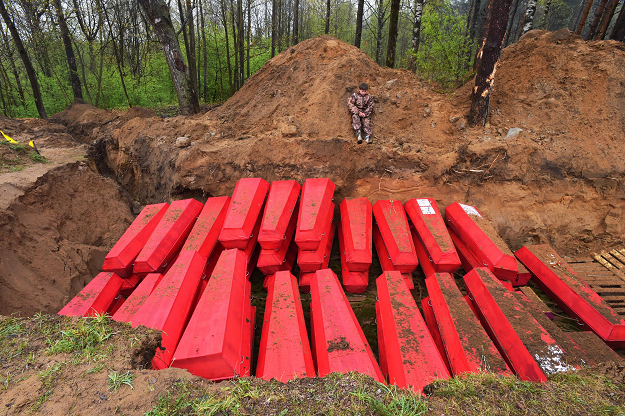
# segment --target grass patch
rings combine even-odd
[[[577,414],[599,414],[620,415],[625,414],[625,387],[621,385],[617,386],[607,378],[601,375],[578,371],[567,373],[560,373],[549,377],[546,383],[538,383],[523,381],[513,376],[504,377],[493,374],[468,375],[434,383],[429,401],[434,413],[459,414],[497,414],[501,415],[532,414],[566,415]]]
[[[50,355],[58,353],[78,353],[86,357],[93,357],[101,353],[100,345],[115,334],[110,325],[109,317],[105,314],[90,318],[81,319],[70,325],[68,325],[60,331],[61,336],[57,339],[53,339],[48,340],[49,347],[47,351]]]
[[[13,144],[9,146],[12,150],[18,153],[25,153],[26,151],[26,146],[19,144]]]
[[[114,392],[118,390],[121,386],[127,386],[134,390],[134,387],[132,383],[135,377],[130,371],[126,371],[126,372],[122,374],[118,374],[117,371],[112,371],[114,372],[109,373],[108,378],[109,382],[109,386],[107,390],[111,390]]]
[[[36,152],[31,152],[29,155],[30,159],[35,162],[38,163],[47,163],[47,161],[45,157]]]
[[[242,378],[215,385],[211,383],[199,385],[189,381],[178,382],[165,394],[160,396],[158,402],[151,411],[145,414],[152,416],[164,416],[182,414],[216,415],[221,414],[243,415],[247,414],[266,415],[387,415],[417,416],[425,413],[428,408],[427,400],[411,391],[399,389],[395,386],[388,387],[364,375],[355,373],[345,374],[333,373],[322,379],[316,378],[305,378],[293,380],[287,383],[281,383],[274,380],[270,382],[254,378]]]

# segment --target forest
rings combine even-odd
[[[359,47],[380,65],[395,68],[406,68],[422,78],[438,84],[442,90],[452,90],[470,79],[477,71],[476,54],[485,42],[489,20],[494,10],[507,14],[496,21],[505,28],[501,47],[515,42],[531,29],[555,30],[566,27],[588,40],[614,39],[622,42],[625,36],[625,13],[622,0],[464,0],[110,0],[79,1],[75,0],[0,0],[0,113],[10,117],[45,117],[63,110],[77,98],[103,109],[139,106],[159,109],[178,105],[183,114],[198,112],[201,105],[221,104],[238,90],[268,59],[303,40],[327,34]]]

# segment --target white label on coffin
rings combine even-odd
[[[427,199],[417,199],[417,202],[422,212],[422,214],[426,215],[430,215],[435,214],[435,212],[429,200]]]
[[[460,203],[460,205],[465,212],[466,213],[469,215],[474,215],[479,217],[482,218],[482,217],[478,211],[477,210],[477,209],[471,206],[465,205]]]

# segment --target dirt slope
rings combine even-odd
[[[40,120],[12,120],[1,118],[0,123],[3,131],[22,144],[26,144],[33,139],[45,157],[44,163],[36,162],[27,157],[11,158],[8,171],[0,173],[0,290],[0,316],[16,312],[26,316],[38,312],[55,313],[90,280],[98,273],[105,255],[133,219],[128,197],[116,183],[99,175],[88,165],[86,147],[75,142],[64,126]],[[0,153],[0,162],[10,157],[7,153]],[[14,153],[9,146],[3,145],[1,149]]]

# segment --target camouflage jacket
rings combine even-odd
[[[373,110],[374,104],[372,96],[369,93],[362,97],[358,92],[354,92],[350,97],[348,101],[348,105],[349,109],[352,114],[358,114],[359,112],[363,112],[367,118],[370,116]]]

